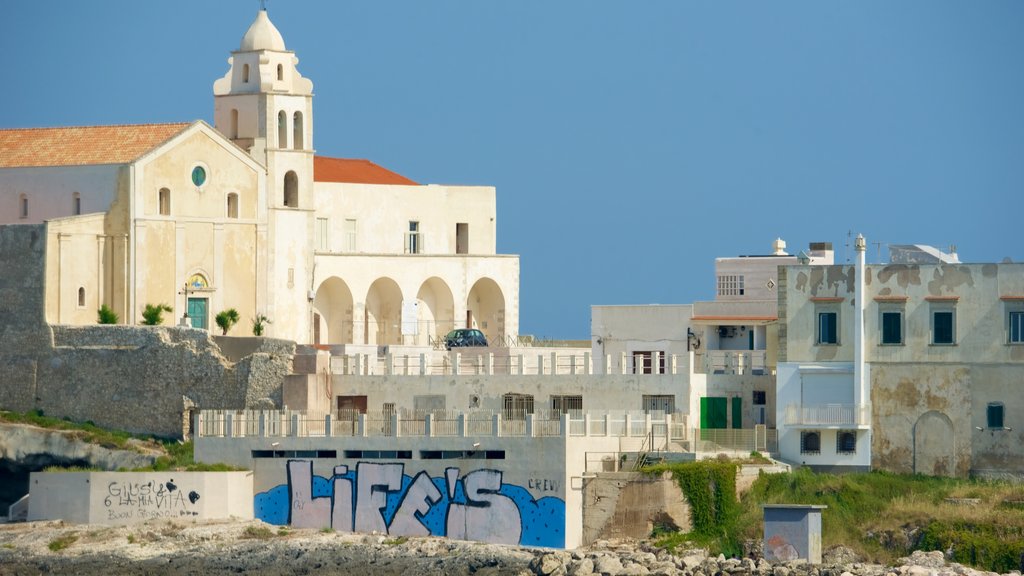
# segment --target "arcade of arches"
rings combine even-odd
[[[455,328],[476,328],[482,330],[492,345],[505,340],[505,297],[497,282],[490,278],[480,278],[472,286],[465,301],[457,303],[449,284],[439,277],[430,277],[420,285],[415,295],[405,293],[396,281],[388,277],[377,278],[369,287],[361,303],[356,299],[347,283],[335,275],[321,282],[315,293],[313,304],[313,344],[413,345],[428,346],[437,344],[446,333]]]

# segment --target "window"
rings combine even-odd
[[[752,393],[752,405],[766,405],[766,391],[762,390],[753,390]]]
[[[277,80],[279,81],[283,81],[284,79],[284,72],[283,65],[278,63],[277,68]]]
[[[315,241],[317,250],[324,251],[328,250],[328,218],[316,218]]]
[[[841,430],[837,432],[836,441],[836,454],[856,454],[856,432]]]
[[[81,196],[79,192],[74,192],[73,194],[72,211],[73,215],[79,215],[82,213],[81,202]]]
[[[899,345],[903,344],[903,327],[902,312],[898,310],[885,310],[883,309],[880,314],[881,344],[886,345]]]
[[[278,148],[283,149],[287,148],[287,113],[283,110],[278,113]]]
[[[295,112],[293,119],[293,148],[297,150],[304,149],[304,143],[303,130],[304,132],[303,116],[301,112]]]
[[[28,211],[29,213],[28,204],[28,199],[25,194],[21,194],[19,198],[20,202],[20,218],[24,219],[28,217]]]
[[[298,182],[296,173],[293,171],[289,171],[285,174],[284,181],[284,195],[283,200],[285,207],[298,208]]]
[[[158,195],[158,209],[160,215],[170,215],[170,190],[166,188],[160,188]]]
[[[1005,427],[1004,420],[1004,404],[999,402],[988,403],[987,410],[987,428],[1002,429]]]
[[[78,296],[78,308],[85,308],[85,291],[84,287],[80,287],[77,294]]]
[[[568,413],[574,416],[581,416],[583,407],[582,406],[583,402],[582,395],[552,395],[550,398],[552,412],[560,414]]]
[[[642,395],[642,406],[645,413],[650,413],[660,411],[667,414],[671,414],[675,412],[675,395]]]
[[[1012,344],[1024,344],[1024,311],[1018,311],[1010,311],[1008,316],[1009,328],[1009,342]]]
[[[421,243],[419,227],[419,221],[409,221],[409,230],[407,234],[406,253],[413,254],[419,254],[421,250]]]
[[[633,374],[662,374],[666,373],[665,367],[666,353],[663,351],[635,351],[632,353],[633,359]],[[658,364],[656,370],[653,361],[653,357],[656,352],[658,355]]]
[[[235,219],[239,218],[238,193],[229,193],[227,196],[227,217],[230,218]]]
[[[725,275],[721,276],[718,276],[718,296],[725,296],[744,295],[745,293],[744,282],[744,275]]]
[[[820,453],[820,433],[815,431],[805,431],[801,433],[801,454],[810,454],[812,455]]]
[[[238,139],[238,109],[232,109],[230,113],[230,122],[229,137],[232,139]]]
[[[345,233],[345,251],[350,252],[355,252],[357,249],[357,223],[356,219],[346,219],[344,231]]]
[[[469,223],[456,223],[456,254],[469,254]]]
[[[838,311],[819,311],[817,314],[817,344],[834,345],[838,344]]]
[[[242,70],[242,79],[243,83],[248,83],[249,81],[249,73],[250,69],[249,64],[244,64]]]
[[[198,188],[202,187],[206,183],[207,179],[207,171],[205,167],[200,165],[196,165],[193,169],[191,173],[191,179],[193,184]]]
[[[955,344],[955,308],[948,304],[932,305],[931,315],[932,345],[951,345]]]
[[[526,414],[530,414],[534,413],[534,396],[526,394],[508,393],[503,396],[503,418],[506,420],[524,420]]]

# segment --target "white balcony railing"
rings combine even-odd
[[[871,415],[871,408],[869,404],[833,404],[817,405],[791,404],[786,407],[784,423],[789,426],[821,426],[830,427],[853,426],[869,426]]]
[[[766,362],[766,351],[760,350],[735,351],[730,350],[705,350],[703,354],[703,370],[705,374],[771,375]]]

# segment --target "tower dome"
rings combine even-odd
[[[242,39],[239,51],[251,51],[264,50],[285,51],[286,47],[282,36],[278,30],[270,20],[266,10],[261,9],[258,13],[256,18],[250,26]]]

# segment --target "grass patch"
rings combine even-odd
[[[93,472],[102,471],[100,468],[96,467],[69,466],[65,467],[54,465],[44,467],[43,472]]]
[[[59,552],[66,549],[78,540],[78,535],[74,533],[70,533],[61,536],[51,541],[48,545],[49,549],[54,552]]]
[[[276,535],[268,526],[248,526],[243,532],[241,536],[243,538],[264,540],[272,538]]]
[[[322,533],[333,533],[334,529],[330,527],[322,527],[319,531]]]
[[[998,572],[1020,569],[1024,543],[1024,511],[1004,504],[1024,499],[1024,487],[1003,482],[894,474],[881,471],[843,475],[815,474],[805,467],[788,474],[762,474],[742,499],[734,539],[741,540],[763,538],[763,504],[823,504],[829,507],[822,512],[822,541],[824,549],[842,543],[870,560],[889,563],[916,550],[952,550],[955,561]],[[979,498],[978,505],[965,505],[947,501],[948,498]],[[1007,564],[1015,556],[1017,564]]]
[[[404,544],[408,541],[408,537],[401,536],[391,539],[385,539],[381,544],[388,546],[396,546]]]

